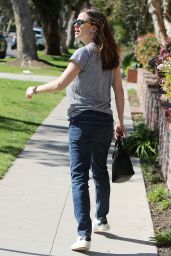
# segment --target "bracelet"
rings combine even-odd
[[[37,87],[36,85],[33,89],[33,94],[37,94]]]

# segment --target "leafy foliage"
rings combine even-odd
[[[9,20],[9,19],[14,20],[13,15],[12,5],[10,0],[5,0],[7,1],[0,1],[0,14],[1,18],[0,27],[0,31],[6,32],[5,31],[6,27]]]
[[[155,35],[151,33],[149,33],[143,36],[138,37],[136,46],[135,51],[136,56],[137,60],[141,63],[144,68],[150,69],[149,62],[151,60],[156,57],[159,53],[160,49],[160,45]]]
[[[168,40],[165,47],[162,47],[159,54],[156,59],[157,71],[159,79],[159,82],[161,86],[165,93],[166,94],[163,94],[161,98],[166,101],[167,101],[171,102],[171,40]]]
[[[147,164],[143,163],[142,166],[143,173],[145,180],[146,180],[150,183],[148,184],[157,184],[162,182],[163,180],[163,178],[158,168],[156,168],[156,165],[151,166]]]
[[[115,33],[115,37],[117,41],[118,41],[122,44],[126,44],[129,43],[133,44],[138,36],[142,34],[146,34],[147,32],[151,32],[153,31],[153,27],[150,14],[149,15],[147,0],[126,0],[128,1],[122,0],[91,0],[90,2],[97,7],[103,12],[105,13],[113,27]]]
[[[131,53],[129,53],[126,55],[125,56],[122,62],[122,67],[125,74],[126,74],[128,69],[131,68],[135,69],[139,67],[140,67],[140,65],[137,60],[135,55],[132,51]]]
[[[150,202],[160,202],[167,199],[169,196],[168,188],[167,190],[162,184],[158,184],[154,186],[152,191],[148,194],[148,198]]]
[[[148,198],[149,202],[157,203],[157,207],[161,209],[162,210],[164,210],[171,206],[171,201],[170,194],[168,190],[164,185],[165,184],[159,183],[157,184],[156,184],[151,188],[153,189],[148,192]]]
[[[151,241],[155,241],[156,242],[158,247],[160,247],[171,246],[171,230],[166,230],[162,231],[158,231],[155,233],[155,237],[152,238]]]
[[[145,162],[152,163],[156,160],[158,153],[158,131],[151,131],[145,123],[140,123],[140,124],[136,126],[134,132],[131,133],[129,137],[127,137],[127,146],[130,153],[132,155],[139,157],[141,162]]]

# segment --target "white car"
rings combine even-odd
[[[36,41],[36,45],[38,50],[44,50],[45,48],[46,41],[45,38],[44,33],[42,28],[37,27],[33,28],[33,30],[35,35]],[[11,49],[16,49],[17,47],[17,42],[16,33],[13,33],[11,41]]]

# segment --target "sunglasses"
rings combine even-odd
[[[78,19],[73,21],[73,25],[77,25],[80,26],[86,23],[90,23],[88,21],[80,20],[82,19]]]

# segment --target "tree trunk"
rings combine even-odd
[[[165,28],[163,20],[163,16],[161,6],[161,0],[148,0],[149,10],[150,14],[151,12],[154,28],[155,33],[157,37],[157,39],[158,37],[160,41],[163,45],[165,43],[165,39],[167,35],[166,34]]]
[[[65,11],[63,10],[61,10],[59,14],[60,14],[60,20],[59,18],[60,24],[60,31],[61,45],[61,49],[62,53],[68,53],[68,48],[66,43],[67,35],[66,36],[67,30],[66,32],[68,22],[69,20],[70,14],[72,11],[72,6],[69,1],[66,9],[65,7]]]
[[[83,6],[89,6],[89,0],[78,0],[75,4],[70,13],[70,15],[68,15],[68,22],[67,33],[67,37],[66,41],[67,47],[73,48],[74,47],[75,37],[74,32],[74,28],[72,24],[73,20],[77,18],[79,13]]]
[[[46,39],[47,44],[46,47],[46,54],[51,55],[61,55],[60,46],[60,37],[58,25],[58,19],[56,18],[57,19],[52,19],[47,22],[49,23],[44,23],[44,28]]]
[[[15,23],[16,23],[17,43],[17,58],[23,61],[27,61],[36,60],[38,59],[36,49],[35,36],[34,36],[32,24],[31,17],[29,10],[28,4],[26,0],[11,0],[14,13]]]
[[[163,8],[164,24],[167,36],[170,37],[171,37],[171,0],[163,0]]]
[[[66,44],[66,29],[64,29],[66,28],[62,29],[60,34],[61,42],[61,49],[62,53],[63,53],[67,54],[68,52],[68,48]]]
[[[71,16],[70,14],[70,18],[68,24],[67,33],[67,37],[66,44],[68,48],[73,48],[74,46],[74,39],[75,41],[74,32],[73,25],[72,23],[74,19],[75,15],[75,11],[72,11]]]
[[[8,22],[8,24],[5,32],[6,34],[7,36],[9,32],[13,21],[13,19],[10,19]]]
[[[61,40],[60,35],[60,29],[59,18],[60,12],[62,8],[63,1],[49,0],[50,1],[44,0],[32,0],[36,7],[38,15],[40,19],[42,26],[43,26],[46,40],[46,48],[45,50],[46,54],[53,55],[61,55],[60,44]]]

